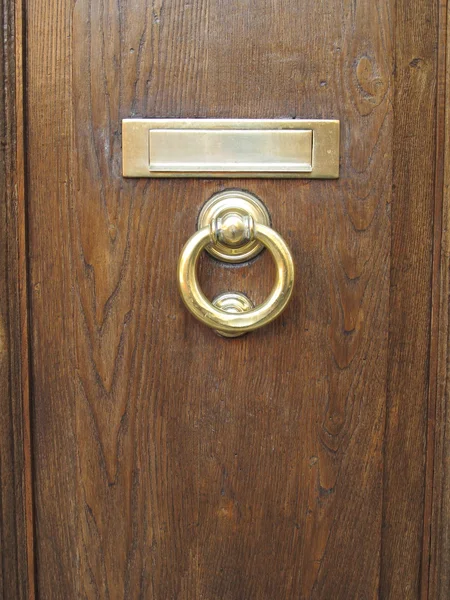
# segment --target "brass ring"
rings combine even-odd
[[[254,222],[254,237],[267,247],[273,258],[276,266],[276,280],[272,291],[264,302],[253,309],[239,313],[226,312],[215,307],[206,297],[199,286],[196,269],[198,259],[203,249],[214,240],[214,224],[201,228],[188,240],[183,249],[178,264],[178,280],[181,296],[187,308],[198,320],[217,331],[232,334],[241,334],[254,330],[271,322],[282,312],[291,297],[294,281],[294,267],[291,253],[284,240],[278,233],[268,226]]]

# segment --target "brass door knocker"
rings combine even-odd
[[[181,296],[188,310],[200,321],[225,337],[236,337],[268,324],[281,314],[291,297],[294,281],[294,267],[291,252],[282,237],[269,226],[270,220],[264,205],[254,196],[245,192],[227,191],[216,195],[206,204],[199,217],[199,229],[186,243],[180,255],[178,266],[178,280]],[[197,277],[197,262],[202,250],[207,249],[212,255],[229,262],[241,262],[259,253],[263,247],[267,248],[273,257],[276,267],[276,279],[272,291],[263,303],[255,307],[244,294],[233,292],[222,294],[210,302],[200,288]]]

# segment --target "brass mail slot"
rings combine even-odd
[[[124,119],[123,124],[123,176],[128,177],[210,177],[335,178],[339,176],[339,120],[249,120],[219,119]]]
[[[281,131],[247,130],[214,130],[150,129],[149,164],[151,172],[197,172],[240,173],[244,171],[253,173],[281,171],[298,172],[310,172],[312,168],[312,130]]]

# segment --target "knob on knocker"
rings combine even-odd
[[[282,237],[269,226],[260,222],[258,211],[266,209],[259,200],[247,193],[225,192],[214,196],[203,210],[199,220],[201,225],[202,213],[210,222],[202,227],[188,240],[183,249],[178,264],[178,279],[181,296],[188,310],[200,321],[226,337],[235,337],[264,326],[276,318],[283,310],[291,297],[294,280],[294,268],[291,253]],[[247,260],[249,253],[255,256],[263,247],[267,248],[273,257],[276,267],[276,280],[272,291],[263,303],[255,307],[246,296],[237,292],[221,294],[211,304],[202,291],[197,280],[197,262],[202,250],[207,249],[211,254],[218,255],[218,247],[223,254],[229,250],[228,262]],[[257,205],[252,204],[255,198]]]

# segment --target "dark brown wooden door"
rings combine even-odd
[[[23,186],[7,192],[8,209],[20,234],[16,248],[27,263],[12,263],[22,285],[12,297],[23,319],[22,326],[8,322],[22,345],[11,350],[23,366],[10,395],[13,416],[24,401],[24,426],[12,426],[24,453],[16,464],[5,443],[3,461],[22,473],[24,516],[5,524],[28,549],[14,584],[3,574],[5,598],[194,600],[389,599],[445,598],[449,569],[440,554],[446,543],[432,505],[433,472],[444,487],[444,471],[433,471],[435,450],[443,452],[445,438],[435,436],[436,387],[446,343],[437,339],[440,298],[445,296],[445,281],[439,279],[442,213],[445,68],[445,1],[219,0],[27,0],[7,22],[15,32],[18,105],[14,132],[4,133],[18,143],[17,181]],[[125,180],[121,175],[121,119],[129,117],[338,118],[341,122],[341,167],[339,180]],[[199,211],[211,194],[234,186],[257,194],[269,208],[275,228],[291,246],[297,275],[293,297],[283,316],[268,326],[239,339],[223,340],[187,314],[177,291],[176,265],[183,243],[194,232]],[[204,255],[200,267],[201,284],[209,297],[226,290],[241,290],[258,303],[269,293],[275,272],[266,252],[250,264],[228,267]]]

